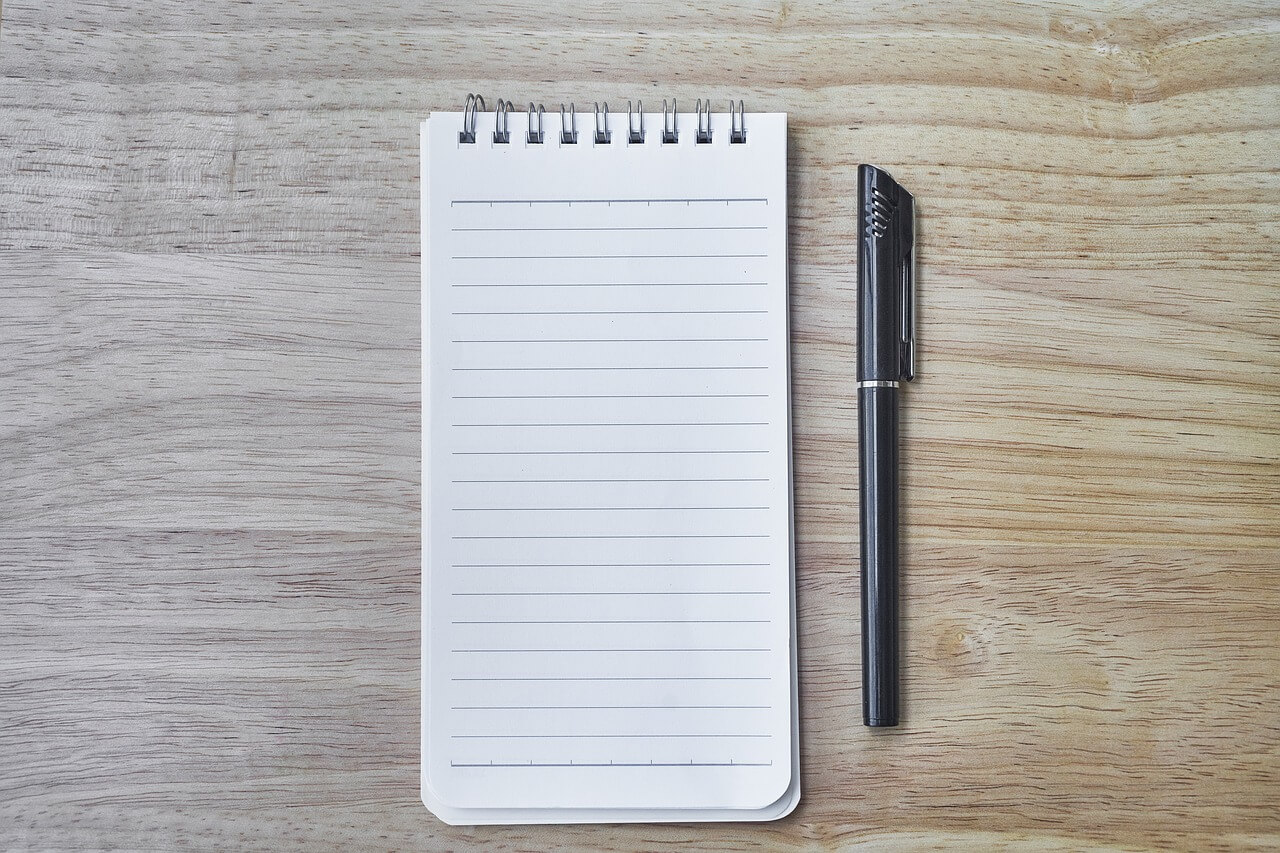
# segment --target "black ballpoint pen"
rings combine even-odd
[[[896,726],[899,720],[898,686],[899,652],[898,621],[898,405],[899,383],[914,379],[915,341],[914,294],[914,198],[883,170],[864,164],[859,166],[858,221],[859,247],[858,284],[858,380],[860,471],[861,588],[863,699],[864,725],[877,727]]]

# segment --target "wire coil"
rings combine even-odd
[[[459,142],[466,144],[474,143],[476,139],[477,111],[486,109],[484,100],[481,96],[474,94],[468,94],[464,103],[462,129],[459,135]]]
[[[460,144],[474,144],[477,140],[478,113],[487,109],[484,98],[477,94],[468,94],[465,99],[459,140]],[[642,101],[627,101],[626,144],[631,145],[645,144],[646,139],[645,119]],[[593,106],[594,119],[589,140],[596,145],[607,145],[613,143],[608,102],[595,102]],[[499,99],[495,106],[493,144],[509,144],[511,140],[510,115],[516,109],[510,100]],[[528,146],[545,144],[544,105],[528,102],[525,141]],[[695,108],[697,124],[694,140],[695,145],[711,144],[713,140],[711,99],[698,99]],[[679,135],[677,102],[664,100],[662,106],[662,130],[659,141],[663,144],[679,144]],[[560,133],[558,138],[561,145],[575,145],[579,142],[576,121],[576,104],[560,104]],[[731,144],[742,144],[747,142],[744,101],[729,102],[730,126],[727,140]]]

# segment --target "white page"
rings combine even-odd
[[[493,143],[494,115],[480,115],[476,143],[459,143],[462,114],[435,114],[423,124],[424,414],[424,792],[429,802],[454,809],[761,809],[781,799],[793,780],[790,498],[786,262],[785,115],[748,115],[748,143],[728,144],[728,115],[712,115],[713,142],[694,144],[695,116],[680,115],[678,143],[661,143],[661,115],[647,116],[645,144],[627,144],[624,119],[612,116],[612,144],[594,144],[586,116],[576,145],[559,143],[559,117],[548,117],[544,145],[527,144],[525,114],[512,115],[510,144]]]

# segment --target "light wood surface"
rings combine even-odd
[[[814,849],[1276,848],[1280,833],[1280,9],[1269,3],[828,4],[811,0],[730,4],[516,0],[495,4],[86,2],[6,0],[0,38],[0,848],[649,850]],[[804,802],[790,818],[768,825],[447,828],[418,803],[419,408],[418,121],[432,109],[457,109],[466,91],[551,103],[705,98],[790,113],[795,458]],[[905,408],[905,724],[873,733],[859,725],[853,322],[855,167],[864,160],[887,166],[920,200],[920,377]]]

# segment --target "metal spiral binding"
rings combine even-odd
[[[705,111],[704,108],[704,100],[698,99],[696,104],[697,126],[697,130],[694,141],[698,144],[706,144],[712,142],[711,116],[711,102],[709,98],[705,102]]]
[[[509,101],[504,101],[500,99],[495,109],[495,127],[493,138],[494,144],[506,144],[510,143],[509,114],[514,105]]]
[[[629,99],[628,104],[628,144],[643,144],[645,139],[643,106],[641,101],[637,101],[637,111],[639,115],[639,122],[638,129],[633,122],[633,118],[631,101]]]
[[[481,96],[474,94],[468,94],[464,105],[462,130],[459,134],[459,142],[468,144],[475,143],[476,137],[477,111],[486,109],[484,100]]]
[[[729,140],[731,144],[739,144],[746,143],[745,113],[742,99],[737,102],[737,110],[735,114],[733,101],[731,99],[730,104],[730,117],[731,121],[730,136]]]
[[[486,109],[484,98],[477,94],[468,94],[464,103],[462,126],[459,136],[459,143],[472,144],[476,143],[478,113]],[[510,144],[510,113],[515,109],[511,101],[499,99],[496,106],[493,142],[497,144]],[[630,99],[628,103],[627,144],[643,144],[645,140],[643,101],[636,101],[634,108]],[[541,144],[545,142],[543,105],[528,102],[526,144]],[[710,99],[698,99],[695,107],[697,118],[696,144],[710,144],[713,138]],[[729,141],[732,145],[747,142],[744,101],[731,102],[729,106],[730,124]],[[612,137],[609,125],[609,110],[607,102],[595,102],[594,108],[593,140],[595,144],[610,144]],[[576,105],[571,103],[567,109],[563,103],[560,107],[561,129],[560,140],[561,145],[577,144]],[[665,144],[678,144],[678,116],[676,99],[671,100],[670,109],[663,99],[663,127],[661,141]]]
[[[604,102],[602,114],[599,101],[594,105],[595,113],[595,127],[594,140],[595,144],[609,144],[611,140],[611,135],[608,124],[609,116],[608,102]]]
[[[576,110],[574,104],[570,104],[568,122],[566,125],[566,115],[564,103],[560,104],[561,135],[560,140],[562,144],[577,144],[576,118]]]
[[[528,107],[528,127],[526,139],[527,144],[542,144],[544,140],[543,121],[544,109],[541,104],[537,105],[536,113],[537,119],[537,132],[534,131],[534,126],[535,106],[531,101]]]
[[[665,99],[663,101],[663,127],[662,142],[665,144],[673,144],[678,142],[677,116],[676,107],[676,101],[673,97],[670,118],[668,118],[667,103]]]

